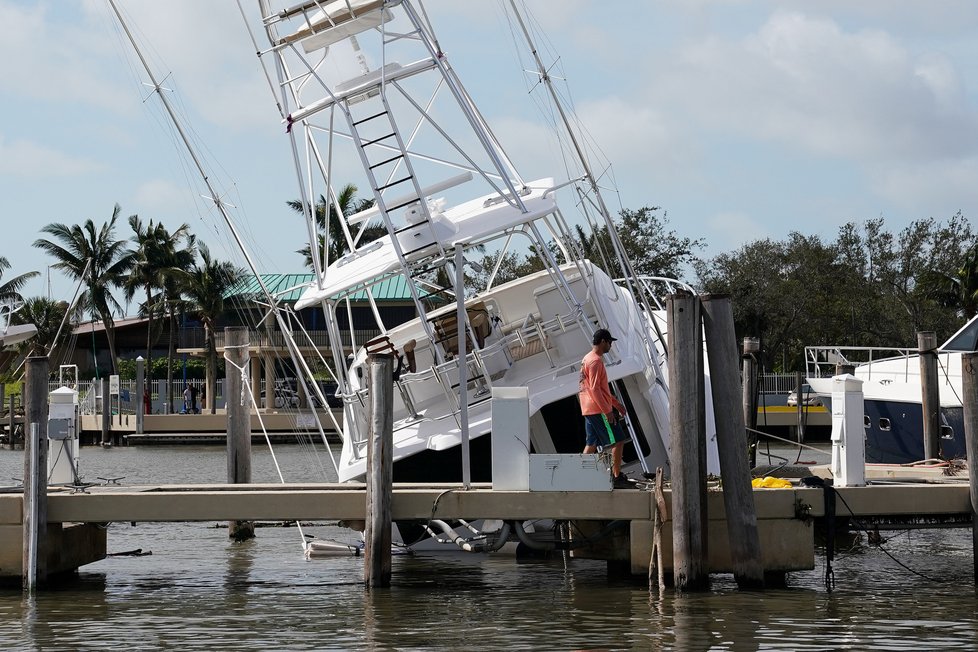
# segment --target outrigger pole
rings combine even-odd
[[[285,321],[277,307],[278,303],[261,277],[223,201],[212,184],[195,150],[186,135],[170,103],[142,53],[118,8],[115,0],[107,0],[152,83],[153,90],[159,97],[208,190],[209,196],[205,197],[213,202],[231,233],[249,268],[256,280],[266,301],[275,317],[276,322],[283,333],[290,333],[291,329]],[[323,405],[328,405],[318,383],[305,383],[305,377],[313,378],[312,373],[302,356],[298,354],[297,347],[290,336],[285,339],[293,363],[304,372],[305,376],[300,378],[308,393],[310,384]],[[326,438],[317,414],[315,419],[320,436],[325,446]],[[326,445],[335,471],[339,469],[330,448]],[[267,388],[266,392],[269,396],[272,388]]]

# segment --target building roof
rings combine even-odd
[[[294,303],[302,294],[305,289],[314,279],[314,274],[310,273],[300,274],[261,274],[260,278],[271,294],[286,303]],[[373,296],[377,302],[401,302],[412,301],[410,291],[406,278],[399,274],[373,286]],[[262,296],[261,286],[255,276],[249,275],[225,293],[225,299],[237,298],[242,299],[258,298]],[[359,291],[349,296],[351,301],[367,301],[366,291]]]

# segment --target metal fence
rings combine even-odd
[[[286,334],[280,331],[269,331],[265,329],[249,329],[248,341],[251,346],[287,348]],[[327,331],[319,330],[309,330],[307,335],[298,330],[292,334],[298,346],[303,348],[312,345],[319,349],[329,348],[330,340]],[[202,349],[206,347],[206,333],[203,327],[181,329],[178,334],[178,347]],[[354,334],[357,346],[361,346],[367,341],[379,335],[381,331],[377,329],[355,329]],[[351,348],[350,330],[342,330],[340,338],[344,348]],[[215,333],[215,343],[218,348],[222,348],[225,344],[225,332],[220,330]]]
[[[761,374],[761,383],[760,392],[767,394],[787,394],[795,390],[797,381],[795,373],[783,373],[777,374],[773,373]]]

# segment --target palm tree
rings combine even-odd
[[[15,277],[1,284],[0,285],[0,300],[19,297],[19,292],[30,279],[38,276],[39,272],[33,271]],[[0,279],[2,279],[3,271],[11,268],[11,265],[6,257],[0,256]]]
[[[318,252],[322,252],[324,244],[324,231],[328,232],[329,245],[326,255],[326,261],[330,263],[334,262],[349,250],[345,236],[333,203],[328,202],[321,194],[315,206],[315,217],[319,233]],[[336,199],[344,218],[374,206],[373,199],[356,199],[357,188],[354,184],[347,184],[340,191]],[[372,226],[367,228],[360,239],[360,243],[367,243],[386,234],[386,229],[382,226]],[[313,267],[310,246],[307,245],[296,252],[303,255],[306,267]],[[301,200],[291,200],[286,203],[298,213],[303,214],[303,204]]]
[[[23,306],[14,316],[15,323],[22,324],[33,324],[38,330],[31,340],[24,343],[25,351],[31,348],[35,350],[42,350],[49,355],[53,352],[56,344],[55,340],[69,307],[66,301],[57,301],[41,296],[27,298]]]
[[[129,216],[129,224],[134,234],[131,239],[136,246],[133,270],[123,283],[126,301],[131,301],[138,290],[144,292],[146,298],[139,311],[147,316],[146,368],[151,370],[152,346],[158,334],[154,330],[153,324],[154,316],[166,314],[170,317],[169,325],[168,380],[169,384],[168,397],[172,411],[173,312],[172,299],[178,293],[168,271],[174,268],[187,269],[194,259],[195,237],[189,232],[189,225],[183,223],[171,234],[162,223],[144,222],[137,215]],[[181,248],[183,241],[187,247]]]
[[[112,373],[116,373],[117,365],[114,332],[113,311],[122,312],[122,308],[111,293],[111,287],[119,287],[134,263],[134,253],[126,248],[127,241],[115,239],[114,228],[122,208],[116,203],[110,219],[98,229],[90,218],[81,226],[58,223],[47,224],[41,231],[53,236],[53,240],[38,239],[33,244],[58,260],[54,266],[76,281],[80,280],[85,283],[86,289],[79,302],[80,310],[87,310],[93,320],[100,319],[104,325],[110,353]]]
[[[224,312],[224,299],[226,292],[244,276],[245,271],[230,262],[214,260],[205,244],[198,243],[199,260],[194,260],[188,270],[172,269],[173,278],[177,282],[180,293],[184,298],[188,309],[198,314],[204,325],[207,351],[207,383],[206,391],[210,402],[210,413],[215,414],[215,407],[216,343],[215,338],[217,321]]]
[[[929,270],[922,275],[921,283],[931,298],[937,301],[940,305],[957,310],[962,317],[969,318],[978,313],[978,243],[964,254],[960,267],[950,274],[934,270]]]

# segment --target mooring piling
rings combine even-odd
[[[23,501],[23,588],[32,593],[38,585],[47,583],[47,451],[48,391],[49,364],[47,356],[32,356],[27,359],[23,397],[25,412],[25,461]]]
[[[680,591],[701,589],[708,585],[706,557],[705,504],[705,474],[700,472],[700,449],[704,444],[701,435],[704,431],[704,399],[701,393],[702,365],[700,298],[690,294],[671,294],[667,299],[669,374],[669,393],[672,481],[672,517],[675,588]]]
[[[392,542],[391,521],[391,507],[393,483],[393,358],[390,354],[370,354],[368,358],[369,432],[366,472],[366,512],[364,582],[367,588],[382,588],[391,586],[391,546]]]
[[[762,565],[756,514],[747,455],[746,427],[742,418],[742,411],[737,409],[740,398],[737,391],[739,378],[734,320],[730,297],[723,295],[707,295],[702,298],[704,331],[709,362],[717,439],[717,447],[723,484],[723,494],[731,559],[736,581],[741,588],[758,588],[764,586],[764,569]]]
[[[248,330],[240,327],[225,327],[226,389],[227,439],[227,483],[232,484],[248,484],[252,481],[251,464],[251,442],[250,421],[251,401],[244,401],[244,375],[249,363],[249,353]],[[228,524],[229,538],[239,541],[255,538],[255,529],[253,521],[232,520]],[[272,392],[272,387],[267,387],[266,396]]]
[[[922,399],[924,459],[934,459],[941,457],[940,440],[940,403],[938,377],[938,361],[936,332],[931,331],[922,331],[917,333]]]
[[[755,337],[744,337],[743,342],[743,368],[742,405],[745,424],[748,429],[747,433],[748,459],[750,468],[756,467],[757,441],[756,429],[757,425],[758,393],[759,374],[758,369],[758,355],[760,351],[760,339]]]

